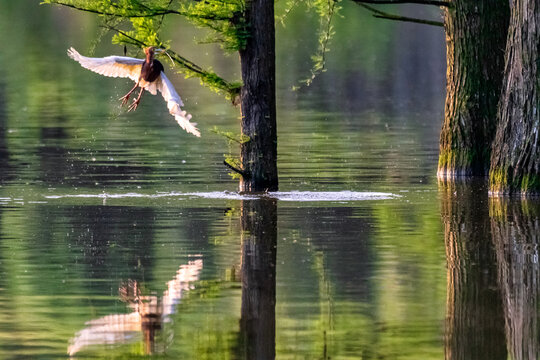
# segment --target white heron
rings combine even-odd
[[[136,110],[145,89],[155,96],[159,90],[167,104],[170,113],[184,130],[200,138],[200,132],[196,127],[196,123],[191,123],[190,120],[192,116],[181,109],[184,104],[170,81],[165,75],[163,65],[156,59],[154,59],[154,54],[164,50],[152,47],[145,48],[146,60],[122,56],[109,56],[102,58],[94,58],[82,56],[72,47],[67,52],[70,57],[81,64],[83,67],[102,75],[110,77],[126,77],[136,82],[135,86],[124,96],[120,99],[123,105],[127,104],[131,95],[139,86],[141,89],[138,96],[129,107],[128,111]]]

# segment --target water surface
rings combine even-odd
[[[370,17],[353,4],[347,5],[344,19],[336,19],[336,38],[328,58],[328,70],[309,88],[291,93],[290,88],[308,74],[310,54],[317,47],[313,31],[316,20],[297,10],[285,28],[278,28],[278,119],[280,192],[257,196],[238,195],[236,183],[222,164],[224,154],[237,154],[238,149],[210,130],[239,131],[238,110],[197,83],[168,72],[203,134],[199,140],[177,128],[161,98],[145,95],[137,112],[126,114],[116,100],[131,88],[129,81],[105,78],[82,69],[64,54],[69,45],[89,54],[100,30],[93,16],[25,2],[0,3],[0,38],[13,46],[1,48],[0,59],[0,352],[5,359],[107,358],[268,359],[530,359],[538,357],[538,203],[489,199],[484,185],[437,184],[435,176],[444,97],[444,41],[442,31],[417,25],[388,23]],[[239,74],[236,56],[221,57],[216,47],[195,45],[191,39],[199,35],[183,23],[170,20],[163,27],[183,53],[231,78]],[[95,48],[96,57],[122,52],[104,37]]]

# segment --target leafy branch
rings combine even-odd
[[[332,23],[333,18],[341,8],[338,4],[340,0],[314,0],[312,4],[308,2],[308,6],[315,8],[320,18],[318,45],[317,52],[313,55],[311,57],[313,65],[310,71],[312,76],[299,81],[306,86],[310,86],[315,78],[320,74],[326,71],[325,67],[326,61],[326,54],[329,50],[328,45],[334,34]],[[297,90],[302,86],[295,86],[292,90]]]
[[[244,17],[244,0],[212,0],[181,2],[178,9],[171,9],[172,0],[168,0],[168,4],[156,5],[150,1],[140,0],[43,0],[41,4],[52,4],[61,5],[81,11],[93,13],[105,17],[116,17],[125,19],[161,17],[160,25],[164,16],[171,14],[183,16],[197,26],[209,28],[214,32],[211,41],[220,44],[227,51],[235,51],[243,49],[246,43],[248,35],[247,28]]]
[[[228,174],[234,179],[241,177],[245,179],[249,178],[249,173],[246,171],[241,169],[242,165],[240,159],[232,154],[232,147],[233,143],[244,144],[250,141],[250,137],[244,134],[237,135],[236,133],[224,131],[220,130],[217,126],[215,126],[211,131],[217,134],[226,138],[228,142],[229,152],[228,154],[224,154],[224,158],[223,164],[233,172]]]
[[[278,16],[276,16],[276,21],[281,23],[282,26],[285,26],[285,21],[288,16],[292,11],[295,8],[300,4],[301,0],[289,0],[286,2],[286,6],[284,11],[282,15]]]
[[[85,3],[86,6],[78,5],[78,2],[66,0],[65,1],[59,0],[43,0],[40,4],[52,4],[61,5],[81,11],[93,13],[100,15],[127,18],[148,17],[163,16],[161,15],[174,14],[183,15],[181,12],[166,8],[150,8],[136,0],[132,0],[131,5],[133,6],[126,7],[122,7],[115,3],[110,1],[96,2]]]
[[[173,14],[185,17],[201,26],[206,26],[222,36],[216,40],[222,43],[223,47],[229,49],[239,47],[245,42],[245,36],[241,35],[244,27],[241,19],[236,19],[238,11],[242,8],[242,0],[207,0],[193,5],[185,5],[178,9],[171,9],[172,0],[158,2],[154,1],[134,0],[44,0],[43,4],[57,4],[78,10],[97,14],[103,17],[103,27],[116,33],[113,39],[113,43],[134,45],[138,48],[152,46],[168,49],[170,44],[161,42],[158,33],[165,15]],[[234,104],[238,103],[242,84],[238,82],[229,82],[222,78],[212,71],[204,69],[191,61],[171,50],[167,50],[170,59],[180,67],[179,71],[187,77],[197,77],[203,85],[218,93],[222,94]],[[131,24],[132,30],[126,31],[122,30],[118,27],[122,20],[128,20]],[[221,11],[210,11],[219,7]],[[198,5],[202,3],[206,5]]]
[[[223,93],[226,97],[228,99],[234,103],[237,103],[237,99],[240,95],[241,83],[235,82],[229,82],[222,78],[212,71],[205,70],[196,64],[175,52],[167,48],[166,52],[173,61],[181,67],[181,71],[187,78],[194,77],[198,77],[202,84],[219,93]],[[157,46],[160,47],[164,45],[161,42],[155,43],[147,43],[144,41],[137,38],[135,34],[130,34],[112,26],[108,26],[109,29],[116,32],[120,37],[116,38],[114,42],[130,44],[139,47]]]
[[[244,0],[213,0],[209,1],[195,1],[181,4],[181,11],[187,19],[197,26],[211,29],[214,33],[203,41],[219,43],[225,51],[232,52],[244,49],[249,35],[248,30],[248,26],[244,18],[245,7]]]
[[[218,135],[225,137],[229,142],[230,143],[234,142],[240,144],[244,144],[250,141],[250,137],[244,134],[237,135],[236,133],[223,131],[221,130],[216,126],[214,126],[214,127],[211,131]]]

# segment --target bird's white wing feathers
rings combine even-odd
[[[160,77],[155,83],[155,85],[162,95],[167,104],[170,114],[174,116],[178,124],[186,131],[200,138],[200,131],[195,127],[197,123],[191,123],[190,120],[192,116],[185,111],[182,110],[183,103],[180,97],[169,80],[165,75],[162,71]]]
[[[102,58],[94,58],[82,56],[72,47],[67,52],[69,57],[80,63],[83,67],[102,75],[110,77],[122,77],[129,78],[136,82],[138,81],[144,60],[135,58],[118,56],[110,56]]]
[[[178,124],[186,131],[200,138],[200,131],[195,127],[197,123],[191,123],[190,120],[192,116],[181,109],[183,102],[172,84],[162,71],[159,77],[153,82],[149,83],[142,80],[139,82],[140,73],[144,60],[135,58],[116,56],[110,56],[102,58],[91,58],[80,55],[72,46],[67,52],[70,57],[81,64],[83,67],[102,75],[112,77],[127,77],[138,83],[142,87],[154,95],[156,95],[158,90],[161,92],[163,97],[167,104],[170,114],[173,115]]]

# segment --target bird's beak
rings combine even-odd
[[[159,48],[155,48],[154,51],[154,53],[159,54],[163,53],[166,51],[163,49]]]

